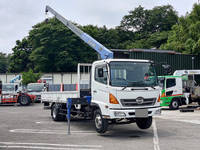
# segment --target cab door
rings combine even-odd
[[[165,94],[167,96],[175,96],[181,94],[182,94],[182,83],[181,85],[182,81],[181,83],[181,78],[167,78],[166,81],[165,85],[166,89]]]
[[[105,107],[105,106],[108,102],[109,93],[108,90],[108,69],[106,64],[100,64],[102,65],[97,65],[92,69],[94,69],[93,71],[92,84],[92,88],[91,92],[92,96],[92,102],[97,103],[101,107]]]

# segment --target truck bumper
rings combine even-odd
[[[136,111],[140,110],[144,110],[145,109],[146,114],[147,112],[146,117],[150,116],[159,115],[161,114],[161,108],[159,107],[153,107],[151,108],[136,108],[132,109],[134,108],[130,109],[115,109],[110,108],[109,113],[108,115],[103,115],[104,118],[109,119],[115,119],[130,118],[139,118],[136,113]]]

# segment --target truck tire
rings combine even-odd
[[[58,104],[54,104],[51,109],[51,115],[53,120],[56,121],[64,121],[65,120],[65,116],[60,114],[60,110],[61,106]]]
[[[172,110],[175,110],[179,108],[179,103],[177,99],[173,99],[170,104],[169,108]]]
[[[198,104],[200,107],[200,101],[199,99]]]
[[[152,117],[151,116],[147,118],[136,118],[136,122],[137,126],[141,129],[147,129],[151,127],[152,123]]]
[[[22,96],[19,96],[18,102],[21,104],[19,105],[26,106],[30,105],[31,101],[29,96],[25,95],[21,95]]]
[[[94,111],[94,122],[96,130],[98,133],[105,133],[107,131],[108,127],[108,120],[107,120],[103,118],[100,110],[98,109]]]

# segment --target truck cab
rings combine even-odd
[[[2,93],[4,94],[8,94],[13,93],[13,94],[17,93],[20,89],[20,87],[18,83],[5,83],[3,84],[2,85]]]
[[[177,109],[180,107],[178,106],[184,105],[189,103],[189,101],[184,92],[184,86],[183,81],[187,80],[186,79],[185,77],[179,76],[159,76],[159,78],[160,86],[162,87],[161,96],[161,106],[169,106],[170,109]]]
[[[99,104],[97,105],[101,108],[101,112],[104,117],[113,119],[120,118],[146,117],[151,116],[155,114],[160,114],[160,107],[159,109],[160,104],[158,99],[159,97],[160,90],[158,85],[157,78],[154,67],[152,62],[148,60],[138,60],[116,59],[108,59],[106,60],[97,61],[93,63],[92,72],[92,83],[91,87],[92,91],[91,90],[92,96],[92,103]],[[137,112],[141,107],[144,112],[139,115]]]
[[[29,83],[27,86],[27,93],[33,95],[37,96],[36,97],[35,102],[40,102],[41,100],[41,91],[42,93],[45,89],[45,87],[46,83]]]

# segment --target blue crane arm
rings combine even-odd
[[[46,6],[46,13],[49,12],[50,12],[60,21],[74,33],[79,37],[87,44],[91,47],[96,51],[98,52],[98,53],[101,57],[101,59],[104,59],[113,58],[113,52],[108,49],[104,46],[89,35],[81,30],[73,24],[73,23],[66,19],[62,16],[49,6]]]
[[[13,83],[18,80],[21,80],[21,75],[18,75],[16,76],[10,80],[10,83]]]

